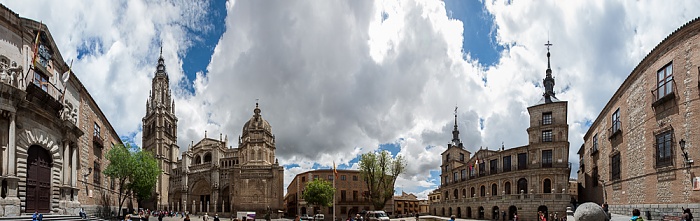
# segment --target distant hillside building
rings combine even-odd
[[[644,215],[650,215],[653,220],[661,219],[663,215],[680,215],[682,208],[700,208],[700,164],[693,161],[700,159],[700,89],[700,18],[696,18],[676,30],[659,43],[634,69],[612,96],[584,136],[584,143],[578,151],[580,162],[578,177],[582,189],[579,194],[581,202],[609,203],[612,213],[629,214],[632,208],[639,208]]]
[[[120,138],[82,82],[74,74],[68,74],[69,65],[65,63],[47,25],[22,17],[0,4],[0,151],[2,155],[0,162],[2,170],[0,194],[0,216],[17,216],[23,213],[32,213],[36,211],[43,213],[77,215],[81,206],[90,215],[109,215],[117,212],[118,184],[101,173],[109,163],[103,156],[115,145],[121,143]],[[129,198],[123,208],[134,208],[136,202]],[[36,63],[32,62],[36,55]]]
[[[337,219],[345,220],[349,216],[353,216],[362,211],[367,211],[374,210],[374,207],[367,197],[368,193],[367,185],[360,175],[360,171],[356,170],[337,170],[338,174],[338,179],[335,184],[336,190],[335,196],[336,204],[335,208],[321,207],[313,207],[305,202],[302,197],[303,192],[307,183],[315,179],[323,179],[332,182],[334,178],[332,169],[319,169],[298,174],[289,184],[285,198],[286,214],[291,217],[298,215],[314,215],[318,213],[323,214],[326,221],[332,220],[333,214],[333,209],[335,209]]]
[[[432,215],[445,216],[454,215],[459,218],[494,219],[502,219],[503,212],[511,220],[516,212],[521,219],[529,219],[536,216],[537,212],[565,214],[566,208],[570,201],[568,186],[570,167],[568,160],[569,146],[567,116],[567,101],[558,101],[553,90],[554,80],[549,63],[550,52],[547,52],[548,66],[543,84],[545,88],[543,98],[536,104],[528,108],[531,126],[527,129],[529,141],[528,145],[507,149],[503,148],[496,150],[481,149],[473,155],[466,150],[459,138],[456,114],[452,140],[446,151],[442,153],[441,184],[437,191],[442,192],[442,197],[439,202],[433,201],[430,206]]]

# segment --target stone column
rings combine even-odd
[[[70,147],[71,157],[71,181],[70,183],[71,187],[76,188],[77,188],[77,147],[72,147],[71,149]]]
[[[15,123],[16,119],[16,113],[11,113],[10,120],[9,129],[8,156],[8,160],[7,175],[10,176],[15,176],[16,174],[16,161],[17,163],[16,154],[16,146],[15,142],[16,134],[16,130],[15,132],[16,127]]]
[[[70,147],[70,141],[66,140],[64,140],[63,151],[63,155],[62,174],[62,183],[65,187],[69,185],[70,173],[68,166],[70,162],[70,157],[69,153]]]

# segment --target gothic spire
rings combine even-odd
[[[547,47],[547,52],[548,66],[546,72],[546,76],[543,81],[543,83],[545,87],[545,91],[543,95],[545,103],[550,103],[552,102],[552,98],[557,99],[553,90],[554,84],[555,86],[555,81],[552,75],[550,56],[551,55],[549,50],[552,45],[549,41],[544,45]]]
[[[457,111],[458,107],[455,107],[454,118],[455,118],[454,123],[454,128],[452,134],[453,134],[452,145],[456,146],[459,145],[460,141],[459,136],[459,132],[457,122]]]

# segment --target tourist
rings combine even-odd
[[[84,211],[85,210],[81,207],[79,211],[79,215],[81,218],[82,219],[87,219],[86,214]]]
[[[184,221],[190,221],[190,218],[188,213],[187,215],[185,215]]]
[[[219,216],[218,218],[218,214],[215,214],[214,219],[213,217],[213,221],[220,221]]]
[[[123,221],[133,221],[131,219],[131,215],[130,214],[126,214]]]
[[[631,217],[630,221],[643,221],[643,219],[640,215],[640,211],[638,209],[634,209],[632,213],[633,216]]]
[[[608,218],[609,221],[611,218],[611,213],[610,215],[609,208],[607,202],[605,202],[604,204],[603,202],[602,208]]]
[[[514,213],[513,217],[513,221],[518,221],[518,217],[517,213]]]
[[[451,215],[450,220],[451,221],[455,221],[455,217],[456,219],[455,215]]]
[[[208,213],[205,213],[203,217],[203,221],[208,221]]]
[[[691,212],[690,209],[691,208],[685,208],[684,210],[683,208],[682,220],[685,221],[693,221],[693,217]]]

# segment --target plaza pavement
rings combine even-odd
[[[630,221],[631,216],[616,214],[611,214],[611,221]],[[164,217],[162,221],[181,221],[184,219],[181,217]],[[449,217],[427,216],[421,216],[421,218],[435,218],[439,220],[449,220]],[[395,218],[390,221],[415,221],[415,218]],[[193,221],[202,221],[202,217],[195,215],[189,217]],[[458,218],[456,221],[485,221],[487,220],[469,219],[462,219]],[[293,219],[272,219],[272,221],[290,221]],[[221,217],[220,218],[221,221],[229,221],[232,219],[229,217],[227,218]],[[158,221],[158,217],[150,217],[149,221]],[[569,221],[574,221],[573,216],[568,216],[567,219]],[[208,221],[213,221],[213,216],[210,216]],[[255,221],[264,221],[264,219],[258,219]],[[528,219],[524,221],[532,221]]]

